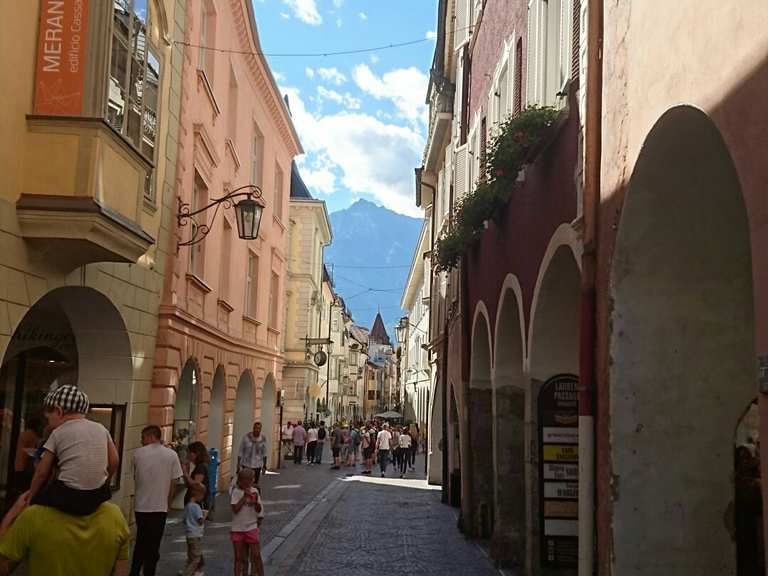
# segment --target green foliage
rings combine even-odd
[[[514,117],[509,118],[500,125],[487,150],[481,176],[476,184],[475,189],[457,202],[453,209],[451,227],[436,240],[433,252],[433,262],[438,270],[449,270],[457,266],[461,257],[468,247],[477,240],[484,229],[486,221],[498,218],[508,201],[518,174],[539,142],[558,116],[558,111],[549,107],[530,107]]]

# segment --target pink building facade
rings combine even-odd
[[[270,441],[267,467],[277,466],[279,415],[278,403],[284,366],[282,325],[287,239],[285,223],[288,213],[291,161],[301,150],[289,113],[264,57],[244,53],[261,51],[252,4],[246,0],[195,0],[188,5],[185,29],[173,33],[187,41],[180,85],[173,88],[181,92],[181,126],[176,167],[176,198],[194,211],[244,185],[254,184],[262,190],[263,213],[257,240],[239,239],[234,211],[223,206],[203,213],[197,220],[211,229],[200,243],[178,246],[191,240],[194,227],[175,225],[160,314],[149,421],[162,426],[164,437],[182,447],[197,439],[219,452],[219,482],[228,480],[235,466],[238,442],[260,420]]]

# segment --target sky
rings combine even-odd
[[[432,62],[438,0],[252,0],[261,43],[281,91],[288,95],[293,118],[305,153],[297,159],[303,179],[315,197],[326,201],[330,212],[346,208],[359,198],[364,198],[403,214],[423,217],[414,200],[414,169],[421,165],[428,122],[428,108],[425,102],[428,83],[428,72]],[[286,57],[277,54],[318,53],[369,48],[418,40],[412,45],[351,55]]]

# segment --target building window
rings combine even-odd
[[[216,27],[216,22],[215,13],[209,0],[203,0],[202,4],[201,25],[199,41],[198,58],[198,68],[204,72],[211,86],[213,85],[215,53],[211,48],[215,47]]]
[[[246,280],[245,301],[244,305],[245,315],[252,318],[256,318],[257,302],[259,257],[249,250],[248,256]]]
[[[227,219],[223,217],[223,227],[222,248],[220,264],[220,293],[219,297],[224,300],[228,300],[230,288],[230,270],[232,243],[232,227]]]
[[[205,252],[205,240],[189,247],[189,272],[202,280],[204,276]],[[196,174],[194,180],[192,196],[192,211],[199,210],[207,204],[208,200],[208,191],[200,176]]]
[[[112,38],[110,60],[110,72],[107,84],[107,103],[106,118],[109,124],[147,158],[154,162],[158,123],[159,87],[161,70],[160,61],[156,48],[150,43],[147,31],[149,27],[149,14],[145,3],[132,0],[113,0]],[[153,178],[149,177],[145,185],[145,195],[154,200]],[[145,4],[138,10],[137,4]]]
[[[275,165],[275,185],[273,202],[274,204],[274,213],[278,218],[282,219],[283,201],[284,177],[284,173],[278,162]]]
[[[277,273],[272,272],[271,277],[270,287],[269,304],[270,308],[269,313],[269,326],[274,329],[277,329],[278,325],[279,313],[279,277]]]
[[[571,25],[573,0],[530,0],[528,11],[528,54],[527,103],[553,106],[563,104],[563,92],[570,75],[572,63],[572,44]]]
[[[263,157],[264,139],[263,135],[257,126],[254,124],[251,146],[251,183],[260,187],[262,186],[263,168]]]

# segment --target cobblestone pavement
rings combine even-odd
[[[285,461],[279,471],[263,476],[260,483],[263,491],[266,517],[262,527],[261,536],[263,545],[270,542],[314,497],[336,479],[350,470],[330,471],[330,461],[326,456],[324,464],[318,466],[294,465],[292,461]],[[232,547],[229,538],[231,515],[227,493],[218,496],[212,522],[207,522],[203,546],[206,565],[204,573],[209,576],[228,575],[232,573]],[[186,545],[180,511],[174,511],[169,516],[161,549],[161,557],[157,572],[158,576],[176,576],[184,566],[186,558]]]

